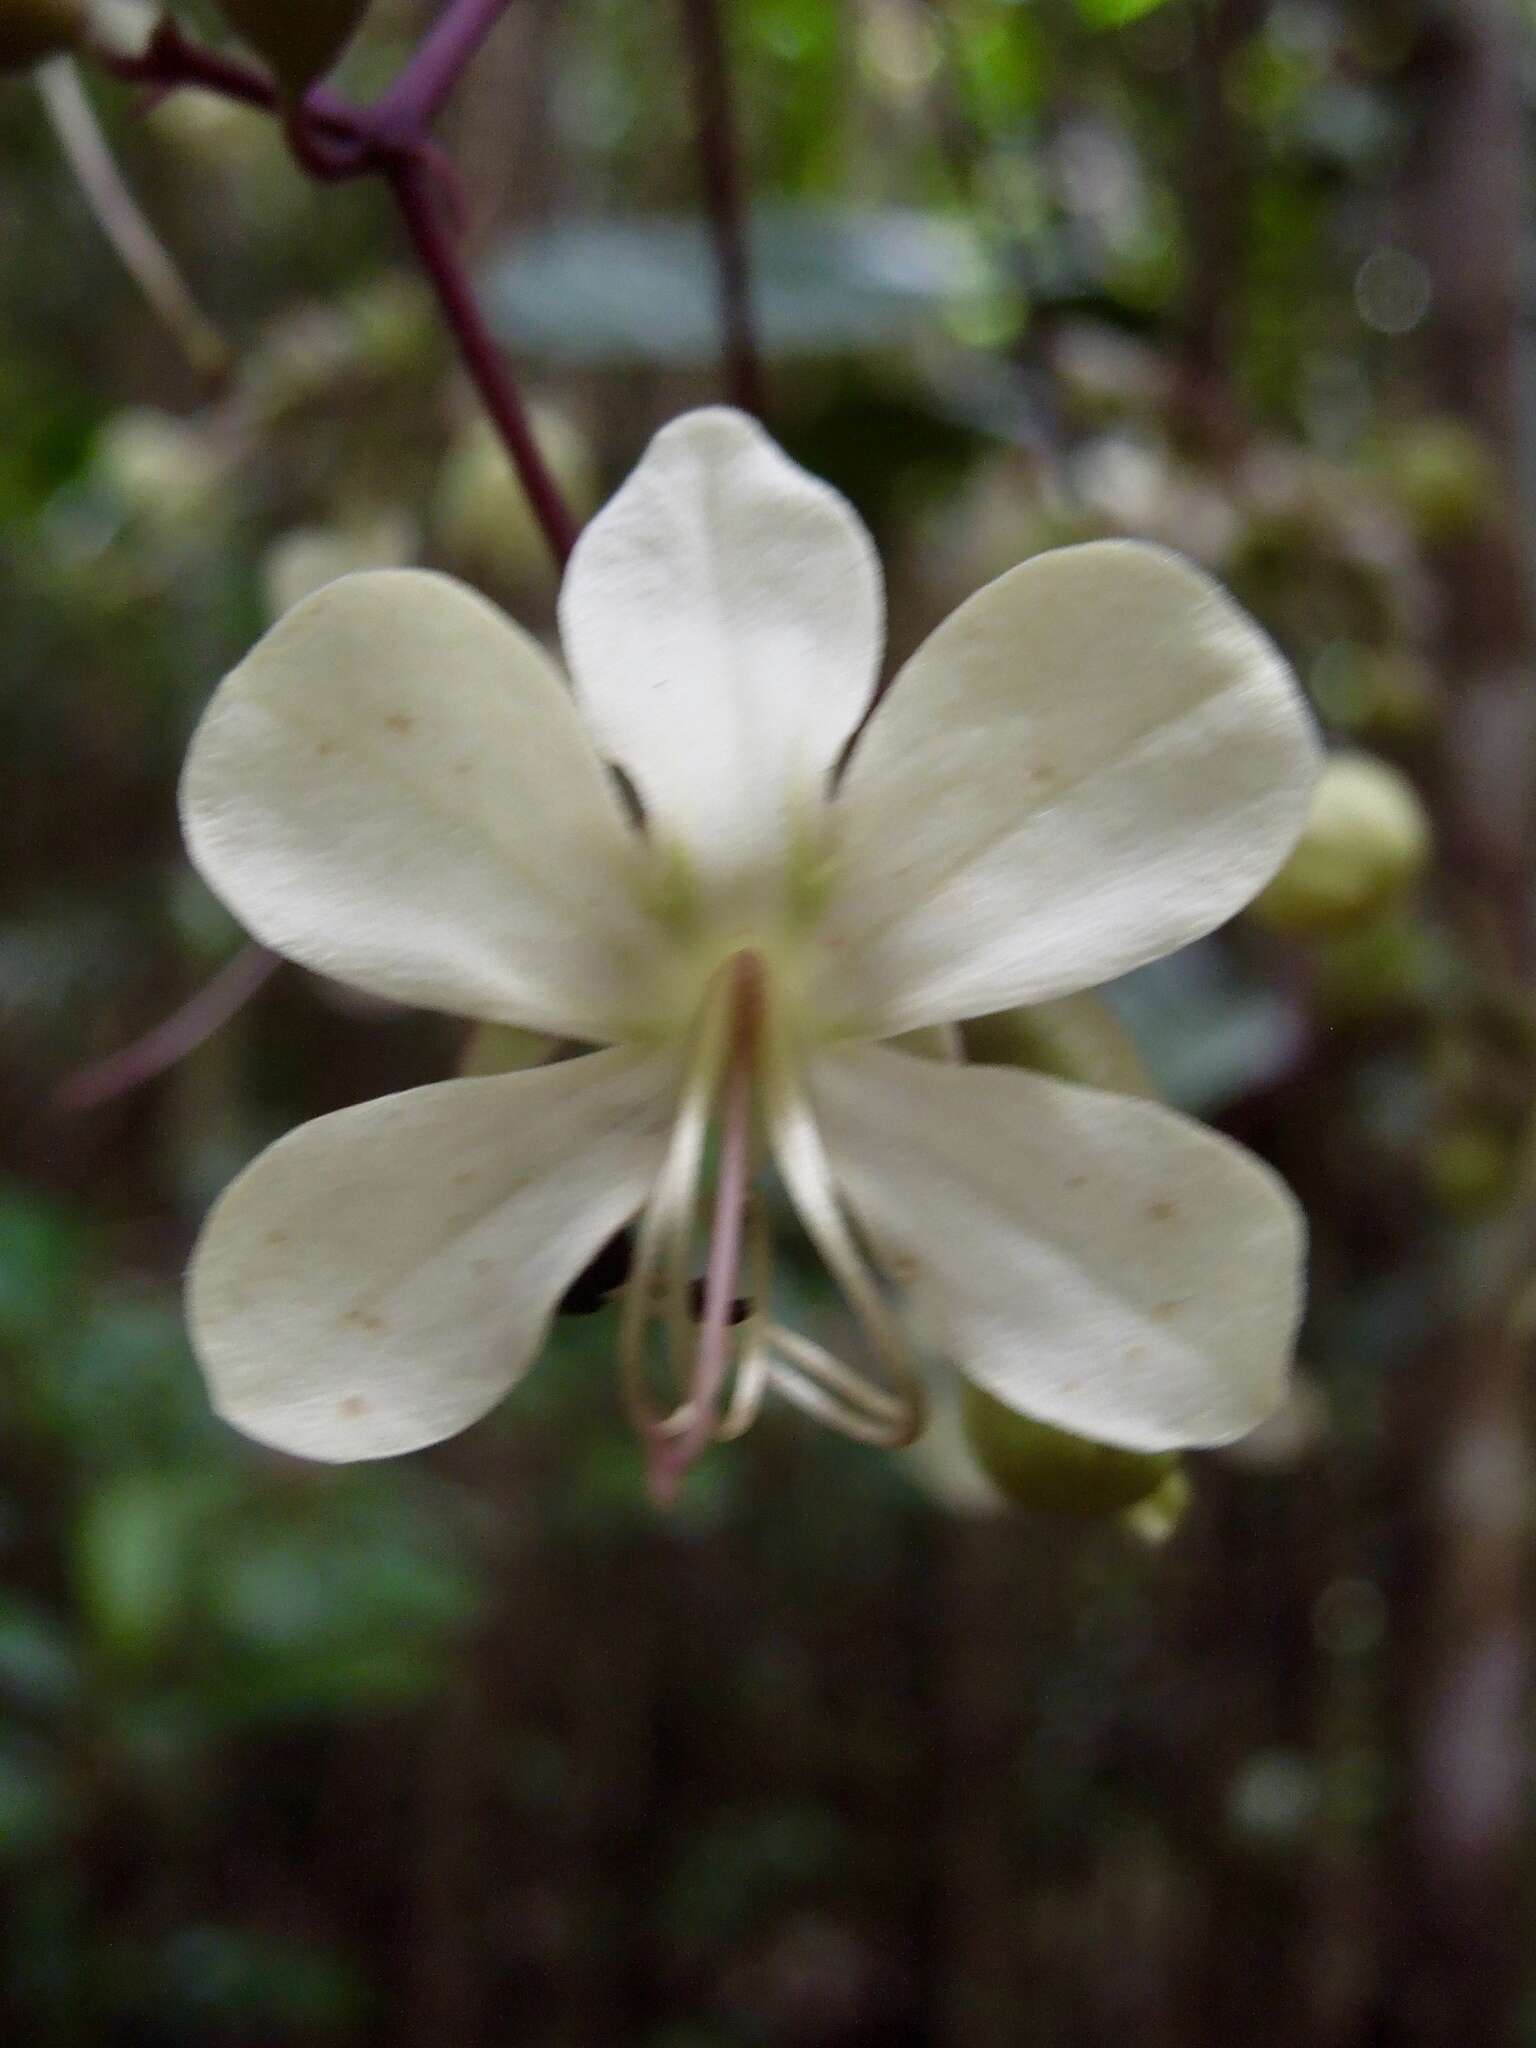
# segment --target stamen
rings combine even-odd
[[[752,1170],[752,1088],[761,976],[756,957],[745,953],[733,963],[734,997],[723,1110],[720,1159],[706,1258],[703,1309],[695,1348],[688,1428],[658,1447],[650,1466],[651,1491],[661,1504],[670,1504],[685,1473],[716,1434],[720,1399],[731,1356],[737,1285],[741,1269],[745,1217]]]
[[[877,1390],[815,1346],[789,1332],[774,1331],[775,1346],[803,1370],[810,1351],[832,1365],[866,1397],[874,1392],[892,1405],[891,1436],[879,1440],[901,1445],[913,1441],[923,1428],[927,1410],[926,1391],[910,1347],[842,1213],[834,1179],[811,1108],[792,1079],[786,1062],[778,1061],[773,1072],[769,1114],[769,1139],[781,1176],[803,1224],[856,1317],[890,1384],[889,1392]],[[774,1382],[789,1394],[788,1383],[776,1372]],[[825,1382],[829,1376],[819,1368],[815,1376]],[[844,1420],[836,1425],[858,1435]]]
[[[639,1225],[632,1269],[621,1312],[619,1343],[625,1401],[646,1453],[649,1488],[659,1506],[673,1503],[685,1474],[710,1443],[740,1436],[754,1422],[770,1389],[848,1437],[887,1448],[908,1444],[921,1432],[926,1412],[925,1389],[904,1335],[847,1220],[812,1111],[789,1059],[774,1054],[762,961],[745,949],[722,966],[702,1005],[668,1150]],[[811,1339],[770,1322],[771,1242],[766,1222],[752,1200],[758,1089],[766,1104],[769,1140],[780,1174],[803,1225],[854,1313],[886,1381],[872,1380]],[[710,1125],[718,1116],[720,1141],[702,1284],[689,1276]],[[646,1337],[659,1316],[676,1403],[664,1411],[651,1392]],[[751,1268],[745,1298],[738,1292],[744,1262]]]
[[[891,1441],[901,1441],[912,1420],[908,1402],[878,1387],[819,1344],[800,1333],[775,1325],[767,1333],[766,1344],[801,1377],[820,1385],[828,1395],[841,1400],[848,1410],[859,1413],[888,1432],[894,1431]],[[775,1376],[778,1381],[785,1377],[781,1367]]]
[[[889,1422],[866,1415],[850,1404],[840,1401],[816,1380],[796,1370],[785,1371],[781,1365],[768,1365],[772,1383],[779,1393],[818,1421],[854,1439],[884,1448],[899,1448],[911,1442],[919,1427],[905,1411]],[[788,1348],[786,1340],[794,1340],[794,1333],[775,1328],[772,1341]],[[865,1395],[875,1390],[864,1386]]]
[[[674,1368],[692,1353],[694,1337],[688,1302],[688,1258],[703,1167],[709,1121],[725,1050],[724,1018],[719,1000],[705,1005],[666,1155],[640,1223],[629,1284],[622,1300],[618,1341],[622,1389],[631,1421],[641,1438],[650,1439],[663,1422],[646,1383],[646,1333],[660,1300],[669,1360]]]

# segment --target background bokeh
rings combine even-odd
[[[1163,1091],[1274,1158],[1313,1218],[1313,1291],[1297,1402],[1248,1446],[1188,1461],[1191,1506],[1161,1545],[1117,1523],[982,1506],[957,1448],[897,1461],[821,1436],[786,1411],[702,1466],[670,1521],[649,1509],[613,1386],[611,1313],[561,1321],[544,1363],[496,1416],[442,1450],[378,1468],[311,1468],[255,1449],[212,1420],[178,1320],[177,1275],[207,1200],[259,1145],[313,1113],[449,1072],[459,1033],[286,969],[162,1077],[84,1105],[59,1087],[166,1016],[239,954],[243,936],[185,868],[173,816],[179,756],[207,691],[284,603],[346,566],[420,560],[469,576],[541,632],[552,627],[551,570],[376,186],[306,183],[267,118],[186,92],[152,105],[85,68],[86,90],[129,182],[233,356],[210,390],[107,250],[32,80],[0,85],[0,2001],[9,2039],[48,2048],[293,2048],[526,2042],[540,2048],[1041,2048],[1536,2043],[1527,1898],[1525,1383],[1532,1321],[1533,707],[1522,490],[1531,440],[1525,179],[1536,39],[1528,8],[1478,0],[732,0],[726,11],[772,430],[860,506],[886,556],[896,659],[965,593],[1034,549],[1101,533],[1164,539],[1216,571],[1281,641],[1332,740],[1401,767],[1433,815],[1437,856],[1420,886],[1329,934],[1296,936],[1251,919],[1113,993]],[[572,503],[592,510],[665,416],[721,393],[721,345],[678,9],[612,0],[514,0],[441,129],[467,180],[476,279]],[[422,24],[415,8],[379,0],[341,76],[360,95],[387,81]],[[807,1259],[790,1276],[813,1324],[838,1312]]]

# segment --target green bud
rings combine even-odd
[[[1442,1208],[1456,1217],[1471,1218],[1497,1208],[1510,1197],[1517,1180],[1518,1148],[1510,1134],[1487,1118],[1466,1121],[1440,1133],[1431,1145],[1424,1163],[1429,1189]]]
[[[299,601],[341,576],[363,570],[399,567],[409,562],[415,550],[415,534],[404,514],[385,512],[353,524],[293,529],[277,538],[267,549],[261,561],[261,576],[269,618],[276,619]]]
[[[552,1056],[558,1041],[544,1034],[514,1026],[483,1022],[475,1026],[469,1037],[459,1063],[458,1072],[461,1077],[480,1078],[521,1071],[542,1064]]]
[[[1138,1453],[1083,1439],[1017,1413],[980,1388],[967,1382],[962,1389],[961,1418],[965,1438],[981,1467],[996,1486],[1013,1502],[1056,1515],[1087,1520],[1108,1519],[1151,1502],[1181,1471],[1174,1453]]]
[[[1328,933],[1360,926],[1405,896],[1424,869],[1432,847],[1428,814],[1409,780],[1389,764],[1363,752],[1334,755],[1323,768],[1304,830],[1286,863],[1253,904],[1251,914],[1271,930],[1292,935]]]
[[[243,39],[269,63],[285,90],[295,97],[331,69],[367,11],[368,0],[218,0],[224,14]]]
[[[1355,927],[1321,937],[1316,950],[1314,990],[1319,1016],[1330,1028],[1365,1023],[1410,1008],[1421,1001],[1434,982],[1437,968],[1429,935],[1397,906]]]
[[[108,421],[97,437],[92,460],[92,479],[114,499],[124,514],[160,534],[185,536],[204,527],[229,468],[226,453],[204,428],[186,419],[151,408],[127,408]]]
[[[22,71],[75,46],[85,25],[84,0],[0,0],[0,71]]]
[[[966,1021],[960,1028],[966,1057],[973,1062],[1018,1067],[1132,1096],[1151,1097],[1156,1094],[1133,1039],[1104,999],[1088,994],[1080,994]]]
[[[1459,419],[1438,415],[1398,426],[1379,449],[1378,461],[1386,486],[1425,539],[1436,542],[1452,539],[1480,522],[1506,495],[1501,469],[1485,440],[1472,428]]]
[[[488,421],[476,418],[457,434],[446,453],[435,487],[431,524],[443,553],[455,564],[502,588],[547,572],[548,546],[501,440]],[[537,401],[530,409],[530,424],[534,438],[559,489],[578,518],[587,516],[598,496],[593,454],[585,437],[565,412]]]

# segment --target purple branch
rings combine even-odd
[[[510,0],[452,0],[422,41],[404,71],[371,110],[371,122],[377,135],[393,134],[406,139],[419,137],[435,118],[483,42],[507,8]]]
[[[318,85],[283,123],[295,159],[309,175],[324,182],[374,173],[385,177],[460,353],[527,495],[558,568],[564,566],[574,543],[577,527],[537,447],[516,385],[486,330],[453,238],[458,219],[445,226],[439,205],[457,215],[459,191],[451,169],[424,131],[509,0],[453,0],[399,78],[374,109],[354,107]],[[272,80],[261,69],[193,42],[174,23],[164,22],[140,58],[104,57],[107,68],[119,78],[164,90],[192,84],[276,113],[281,99]]]
[[[743,196],[725,45],[717,0],[681,0],[683,28],[694,76],[698,146],[704,198],[716,257],[727,383],[732,401],[746,411],[760,415],[763,409],[764,384],[753,319]]]
[[[536,445],[519,392],[484,324],[458,254],[437,213],[427,174],[416,158],[400,158],[384,166],[413,247],[435,291],[465,367],[505,445],[557,567],[563,568],[575,543],[577,527]]]
[[[55,1108],[69,1112],[86,1111],[127,1093],[169,1069],[199,1047],[233,1017],[266,984],[281,963],[276,955],[253,943],[242,950],[180,1008],[132,1043],[75,1072],[58,1085],[52,1097]]]
[[[462,211],[456,174],[425,131],[509,0],[452,0],[393,87],[373,108],[354,107],[320,84],[307,91],[298,109],[285,109],[273,79],[260,68],[197,43],[164,19],[138,58],[99,53],[104,68],[119,79],[161,92],[192,86],[279,116],[293,155],[305,173],[323,182],[376,173],[387,181],[461,357],[506,448],[558,568],[564,567],[575,541],[577,527],[534,440],[517,386],[484,325],[454,239]],[[55,1105],[64,1110],[82,1111],[121,1095],[173,1066],[233,1017],[266,982],[279,964],[276,956],[255,945],[246,948],[185,1005],[137,1041],[69,1077],[55,1092]]]

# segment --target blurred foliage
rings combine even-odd
[[[288,972],[203,1050],[144,1091],[70,1118],[48,1103],[57,1082],[174,1008],[241,940],[181,864],[172,797],[185,737],[212,683],[284,603],[341,564],[419,558],[471,576],[547,634],[553,585],[376,190],[306,186],[264,117],[189,93],[150,108],[96,79],[90,85],[126,173],[237,354],[225,387],[200,391],[109,256],[24,81],[0,95],[7,231],[0,248],[0,601],[6,620],[0,821],[0,1774],[0,2003],[18,2040],[66,2044],[462,2040],[451,1988],[471,1949],[532,2040],[644,2039],[658,2047],[1024,2037],[897,2027],[922,1971],[1034,1982],[1030,2039],[1119,2038],[1145,2015],[1106,1964],[1097,2035],[1061,2017],[1067,1975],[1098,1982],[1080,1920],[1193,1972],[1202,1898],[1272,1936],[1308,1871],[1354,1872],[1384,1839],[1385,1538],[1375,1506],[1395,1384],[1454,1275],[1474,1290],[1528,1183],[1533,1025],[1445,871],[1319,937],[1238,926],[1110,992],[1159,1089],[1272,1153],[1313,1213],[1315,1293],[1298,1404],[1231,1461],[1193,1461],[1194,1506],[1168,1553],[1022,1516],[987,1550],[943,1503],[984,1497],[957,1427],[900,1465],[776,1418],[695,1475],[672,1530],[653,1533],[611,1383],[612,1312],[562,1324],[530,1383],[461,1446],[376,1470],[305,1469],[241,1443],[210,1415],[178,1321],[177,1274],[203,1204],[258,1145],[303,1117],[450,1069],[453,1032]],[[1417,344],[1434,283],[1399,243],[1413,44],[1400,9],[1298,0],[1255,9],[1220,87],[1234,170],[1210,172],[1194,102],[1197,0],[742,0],[731,15],[775,431],[864,510],[885,550],[897,657],[976,585],[1039,548],[1115,533],[1175,544],[1228,582],[1295,662],[1331,741],[1381,756],[1436,802],[1441,561],[1499,496],[1498,454],[1426,399]],[[567,0],[491,44],[445,133],[465,172],[487,301],[505,342],[538,376],[536,416],[567,486],[589,508],[667,413],[718,393],[713,296],[679,51],[657,12],[619,0]],[[455,1891],[455,1845],[497,1828],[470,1950],[403,1901]],[[373,90],[408,46],[418,16],[395,0],[371,10],[342,75]],[[1201,1978],[1215,2028],[1261,1952],[1277,2013],[1300,2011],[1269,1938]],[[573,1986],[659,1985],[624,2035]],[[837,1310],[808,1256],[788,1270],[799,1313],[835,1332]],[[1202,289],[1219,310],[1215,385],[1189,315]]]

